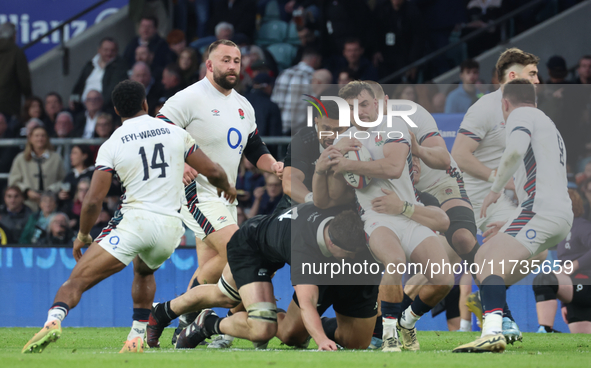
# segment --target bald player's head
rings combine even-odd
[[[207,67],[206,77],[212,82],[225,91],[230,91],[238,84],[241,62],[241,54],[237,45],[233,41],[222,39],[214,42],[208,47],[208,59],[206,62],[206,69]]]

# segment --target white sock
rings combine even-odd
[[[490,313],[484,317],[484,319],[481,337],[488,335],[492,335],[502,333],[502,319],[503,319],[502,315],[495,313]]]
[[[63,321],[67,314],[67,312],[64,308],[60,307],[52,307],[48,312],[48,317],[45,323],[46,324],[55,320]]]
[[[422,317],[417,315],[412,311],[412,306],[410,306],[402,313],[402,317],[400,321],[400,325],[405,328],[407,329],[411,329],[415,327],[416,322]]]
[[[384,318],[382,319],[383,329],[383,335],[382,339],[385,340],[392,337],[396,338],[398,337],[396,328],[397,320],[396,318]]]
[[[471,321],[469,320],[461,319],[461,322],[459,331],[466,332],[470,332],[471,330]]]
[[[129,341],[137,337],[141,337],[143,341],[144,339],[145,341],[145,335],[148,322],[142,322],[134,320],[129,334],[128,335],[127,340]]]

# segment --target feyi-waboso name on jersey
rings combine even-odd
[[[122,136],[121,139],[123,143],[129,142],[129,141],[141,139],[150,138],[165,134],[170,134],[170,130],[167,128],[160,128],[158,129],[147,130],[137,134],[135,133]]]

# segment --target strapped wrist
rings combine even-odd
[[[414,208],[415,210],[414,204],[411,203],[407,201],[405,201],[404,204],[401,214],[407,217],[407,218],[411,218],[414,213]]]

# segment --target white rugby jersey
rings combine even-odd
[[[123,213],[128,209],[140,209],[171,216],[181,217],[179,212],[182,205],[186,204],[182,180],[184,169],[185,158],[197,149],[195,142],[189,134],[184,130],[147,115],[143,115],[125,121],[121,127],[116,130],[109,139],[100,146],[96,162],[96,170],[106,171],[116,173],[120,178],[124,191],[122,198],[122,209]]]
[[[416,185],[417,190],[421,191],[425,191],[431,194],[435,194],[429,192],[429,189],[436,185],[438,182],[450,176],[457,180],[456,176],[461,175],[461,172],[452,157],[450,153],[446,151],[450,158],[450,166],[445,170],[439,170],[431,168],[421,160],[421,172],[420,181]],[[417,126],[417,128],[408,127],[414,134],[419,144],[422,144],[425,139],[435,136],[440,136],[437,124],[432,115],[423,107],[417,104],[417,113],[408,116]]]
[[[227,96],[218,91],[206,77],[204,79],[182,90],[166,101],[157,117],[185,129],[195,140],[200,149],[213,161],[219,163],[226,173],[230,184],[235,185],[242,154],[250,135],[256,132],[256,123],[254,110],[248,101],[234,90]],[[199,174],[196,180],[197,197],[199,201],[219,201],[225,203],[226,199],[218,197],[217,188],[210,184],[204,175]]]
[[[513,153],[515,144],[520,145],[529,144],[523,160],[519,165],[514,175],[516,192],[521,208],[526,211],[550,213],[555,216],[559,216],[572,222],[572,204],[567,190],[566,155],[566,150],[561,136],[552,120],[539,109],[532,107],[521,107],[514,110],[507,119],[506,132],[508,146],[505,151]],[[530,138],[529,142],[523,139],[523,133],[528,134]],[[512,140],[512,134],[521,134],[522,138],[518,136]]]
[[[373,160],[378,160],[384,158],[383,148],[386,143],[395,142],[408,144],[409,149],[402,175],[397,179],[383,179],[373,178],[368,186],[362,189],[356,189],[357,200],[362,210],[362,215],[375,214],[372,208],[371,200],[385,195],[381,189],[387,189],[396,192],[400,199],[412,203],[418,203],[418,197],[412,182],[412,155],[410,151],[410,139],[406,123],[400,117],[394,117],[392,127],[388,129],[386,116],[382,123],[379,127],[370,128],[365,132],[352,127],[338,137],[348,137],[357,138],[369,151]],[[395,132],[400,132],[403,134],[398,134]],[[369,134],[369,138],[365,138]]]
[[[492,169],[497,169],[505,147],[505,122],[502,111],[502,92],[500,88],[498,90],[483,96],[474,103],[468,110],[460,126],[458,133],[466,135],[480,144],[473,154],[482,164]],[[492,183],[478,179],[465,172],[463,174],[467,193],[473,205],[477,207],[481,205],[485,197],[490,190]]]

